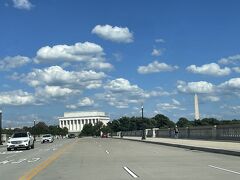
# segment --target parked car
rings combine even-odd
[[[104,138],[108,138],[108,134],[103,133],[101,137]]]
[[[7,151],[9,151],[13,149],[15,150],[19,148],[24,148],[28,149],[28,150],[32,148],[33,150],[34,148],[34,139],[30,133],[28,132],[17,132],[13,134],[9,139],[7,145]]]
[[[70,134],[69,133],[68,138],[75,138],[77,136],[74,134]]]
[[[47,142],[52,143],[54,141],[54,137],[50,134],[44,134],[46,135],[42,135],[41,143],[43,143]]]

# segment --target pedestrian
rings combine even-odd
[[[177,125],[176,125],[174,129],[175,138],[178,138],[179,131]]]

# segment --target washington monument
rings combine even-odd
[[[195,120],[199,120],[200,119],[199,108],[198,101],[198,97],[196,93],[194,96],[194,100],[195,114]]]

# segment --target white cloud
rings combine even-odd
[[[163,54],[164,50],[165,49],[158,49],[154,48],[151,54],[153,56],[161,56]]]
[[[13,2],[13,6],[18,9],[29,10],[30,10],[33,6],[29,0],[12,0]]]
[[[90,62],[87,66],[89,66],[87,67],[91,69],[102,70],[112,70],[114,68],[112,64],[105,62],[98,62],[92,61],[94,62]]]
[[[93,106],[94,104],[94,100],[91,99],[87,97],[83,97],[85,98],[80,99],[78,103],[77,104],[67,105],[66,107],[70,109],[76,109],[80,107],[82,107]]]
[[[51,86],[58,86],[70,88],[85,89],[92,89],[101,87],[102,83],[102,79],[106,76],[105,73],[101,72],[96,72],[91,70],[89,71],[82,71],[78,72],[74,71],[67,71],[63,69],[59,66],[53,66],[43,69],[35,69],[31,72],[26,75],[23,79],[23,81],[27,82],[30,86],[35,87],[48,85]]]
[[[173,99],[173,103],[160,103],[156,105],[157,109],[157,112],[162,111],[160,112],[165,111],[180,110],[186,110],[186,109],[181,107],[179,102],[177,101],[176,103]]]
[[[173,93],[171,93],[161,90],[155,91],[157,90],[152,90],[154,91],[146,92],[145,93],[146,97],[151,97],[164,96],[168,96],[172,94]]]
[[[110,81],[107,85],[106,84],[104,88],[111,91],[118,92],[136,91],[138,91],[140,88],[136,85],[131,85],[129,81],[125,79],[121,78],[120,78]]]
[[[118,27],[116,26],[114,27],[110,25],[98,25],[93,28],[92,33],[97,35],[102,38],[108,40],[115,42],[122,43],[128,43],[133,42],[133,33],[129,31],[130,30],[126,27]]]
[[[134,104],[143,102],[146,97],[144,90],[140,88],[136,85],[132,85],[128,80],[122,78],[118,78],[109,82],[104,86],[105,92],[100,94],[98,94],[96,95],[98,99],[106,101],[109,105],[119,108],[125,108],[129,107],[129,104]]]
[[[210,83],[205,81],[193,82],[189,82],[187,83],[183,81],[178,81],[178,83],[177,87],[178,91],[186,93],[212,93],[214,90],[214,85]]]
[[[35,98],[31,93],[25,92],[21,90],[16,90],[14,91],[0,92],[0,104],[3,105],[12,105],[16,106],[25,105],[30,105],[35,104],[36,99]]]
[[[216,102],[220,101],[220,97],[216,96],[212,96],[211,95],[207,96],[203,97],[203,98],[205,101]]]
[[[173,71],[179,68],[177,67],[179,66],[172,66],[165,63],[160,63],[157,61],[155,61],[151,63],[146,66],[139,66],[138,69],[138,73],[143,74],[156,73],[158,72]]]
[[[159,39],[155,39],[155,42],[160,43],[165,43],[165,40],[161,38],[157,38]]]
[[[118,108],[127,108],[131,105],[135,104],[139,104],[139,105],[149,98],[163,96],[167,96],[171,94],[167,92],[162,90],[163,89],[156,91],[157,90],[151,91],[145,91],[135,84],[131,84],[128,80],[122,78],[118,78],[108,82],[104,87],[105,91],[104,93],[96,94],[97,98],[106,102],[110,105],[115,107]]]
[[[240,54],[238,54],[236,55],[231,56],[224,58],[220,59],[218,62],[222,64],[235,64],[240,63]]]
[[[31,62],[30,58],[23,56],[17,55],[19,56],[13,56],[15,57],[8,56],[2,59],[0,59],[0,71],[5,71],[16,68],[23,66]]]
[[[233,78],[229,80],[224,82],[225,83],[220,84],[219,86],[220,88],[224,88],[226,90],[232,90],[230,91],[236,90],[240,90],[240,78]]]
[[[36,88],[36,96],[39,97],[44,98],[41,100],[45,99],[48,100],[50,98],[54,98],[52,99],[56,98],[65,97],[69,96],[74,95],[80,92],[79,90],[75,90],[71,89],[58,86],[45,86],[44,88],[40,87]]]
[[[232,68],[236,73],[240,73],[240,67],[234,67]]]
[[[221,69],[219,65],[215,63],[209,63],[211,64],[206,64],[199,67],[198,67],[195,65],[191,65],[186,68],[186,70],[188,70],[190,72],[198,74],[202,74],[216,76],[225,76],[230,74],[231,73],[231,69],[227,67]]]
[[[102,56],[104,55],[103,48],[95,43],[87,42],[82,43],[78,42],[80,43],[76,43],[73,45],[56,45],[52,47],[46,46],[39,49],[35,58],[35,62],[38,63],[46,62],[48,63],[60,61],[79,62],[81,62],[86,61],[84,62],[93,61],[104,60]]]

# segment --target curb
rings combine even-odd
[[[237,151],[228,150],[222,149],[218,149],[202,147],[193,146],[178,144],[174,144],[161,142],[157,142],[142,140],[131,139],[125,138],[116,138],[112,137],[115,139],[119,139],[132,141],[139,142],[154,144],[156,144],[161,145],[174,147],[187,149],[192,150],[196,150],[206,152],[222,154],[236,156],[240,156],[240,150],[239,152]]]

